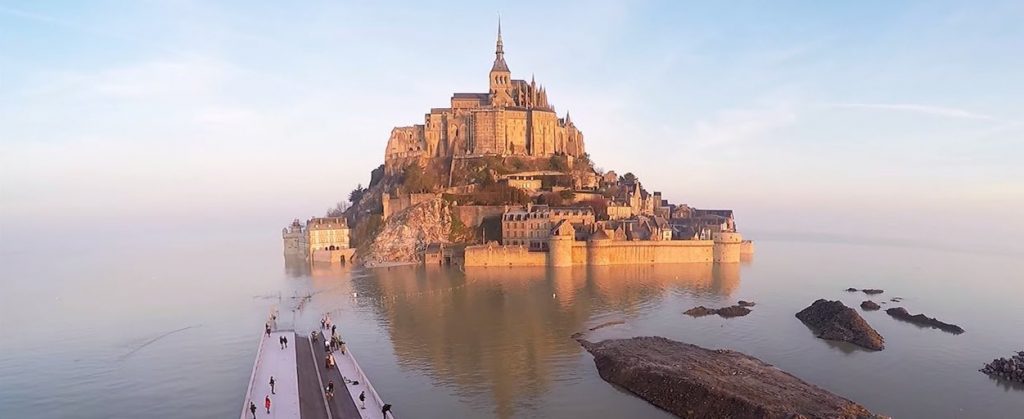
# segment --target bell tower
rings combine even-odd
[[[510,94],[511,86],[511,74],[505,61],[503,47],[500,18],[498,24],[498,30],[495,55],[495,59],[489,74],[489,90],[491,105],[497,107],[510,106],[514,104]]]

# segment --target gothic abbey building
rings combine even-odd
[[[534,81],[513,79],[504,57],[501,28],[499,23],[494,63],[489,73],[489,91],[485,93],[455,93],[451,98],[449,107],[432,109],[426,114],[422,125],[399,127],[393,129],[386,148],[385,167],[390,173],[400,169],[400,163],[412,158],[435,158],[439,157],[496,155],[507,156],[543,156],[563,155],[578,157],[585,153],[583,135],[575,126],[567,113],[561,119],[549,103],[546,90]]]

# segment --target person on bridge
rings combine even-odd
[[[334,384],[333,380],[330,380],[325,389],[326,396],[331,399],[333,399],[334,395]]]
[[[251,401],[250,400],[250,404],[249,409],[253,417],[253,419],[256,419],[256,412],[257,408],[255,404]]]
[[[360,396],[359,394],[360,407],[361,409],[365,409],[365,391],[361,391]]]
[[[272,391],[271,395],[272,394],[276,394],[275,391],[275,380],[273,376],[271,376],[269,382],[270,387]]]
[[[268,321],[265,325],[265,330],[266,336],[268,336],[269,337],[271,333],[270,323]]]
[[[389,404],[384,404],[382,407],[382,415],[385,419],[386,418],[390,415],[387,414],[391,411],[391,407],[393,407]]]
[[[283,337],[284,348],[287,348],[288,346],[288,341],[287,336],[283,336],[282,339]]]
[[[268,415],[270,412],[271,404],[271,400],[269,397],[269,395],[266,395],[265,400],[265,407]]]

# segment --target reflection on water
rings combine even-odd
[[[0,418],[135,418],[142,412],[151,417],[224,417],[237,415],[266,312],[273,305],[281,306],[281,319],[308,331],[324,312],[331,312],[343,336],[378,390],[402,417],[571,417],[604,418],[669,416],[645,402],[606,383],[598,375],[591,358],[569,336],[584,331],[590,339],[658,335],[711,348],[729,348],[761,358],[805,380],[859,402],[877,412],[898,417],[1007,417],[1024,408],[1024,389],[977,372],[984,362],[1024,348],[1023,262],[1015,258],[918,249],[781,242],[759,242],[757,260],[728,265],[615,266],[562,269],[477,268],[465,272],[434,267],[395,267],[366,271],[335,265],[281,260],[279,239],[193,236],[158,243],[106,245],[67,254],[56,264],[48,252],[6,254],[0,267]],[[883,312],[863,312],[864,318],[886,338],[886,349],[875,353],[819,339],[793,315],[818,298],[837,299],[856,309],[865,296],[841,291],[850,287],[886,289],[884,297],[901,296],[906,309],[962,325],[968,333],[953,335],[896,321]],[[758,302],[749,315],[731,319],[683,316],[682,312],[697,305],[721,307],[741,299]],[[592,332],[590,327],[622,321]]]
[[[514,417],[517,403],[539,397],[550,390],[551,383],[564,373],[557,371],[567,359],[579,356],[582,348],[569,336],[584,329],[590,319],[612,312],[628,320],[636,317],[674,293],[727,296],[739,286],[739,265],[713,266],[707,264],[606,266],[583,269],[559,268],[470,268],[463,274],[455,269],[405,267],[375,270],[371,280],[358,282],[355,291],[369,301],[388,326],[395,353],[402,366],[429,374],[437,385],[455,388],[461,398],[485,393],[494,399],[496,414],[502,417]]]

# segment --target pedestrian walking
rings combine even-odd
[[[361,409],[365,409],[365,391],[361,391],[360,396],[359,394],[360,407]]]
[[[271,395],[272,394],[276,394],[275,391],[275,380],[273,376],[271,376],[269,382],[270,387],[272,391]]]
[[[284,349],[285,345],[284,342],[284,336],[279,336],[279,343],[280,349]]]
[[[283,336],[284,347],[287,348],[289,343],[288,340],[287,336]]]
[[[331,327],[332,335],[336,334],[336,325],[332,325]]]
[[[382,407],[382,416],[385,418],[387,418],[392,406],[389,404],[384,404]]]
[[[265,400],[265,407],[268,415],[270,412],[271,404],[271,400],[269,397],[269,395],[266,395]]]
[[[265,325],[265,335],[269,337],[271,333],[270,324],[268,321]]]
[[[326,320],[323,318],[322,317],[320,321],[321,325],[321,329],[325,329],[326,325]]]
[[[250,400],[250,404],[249,409],[253,417],[253,419],[256,419],[256,412],[257,408],[255,404],[251,401]]]

